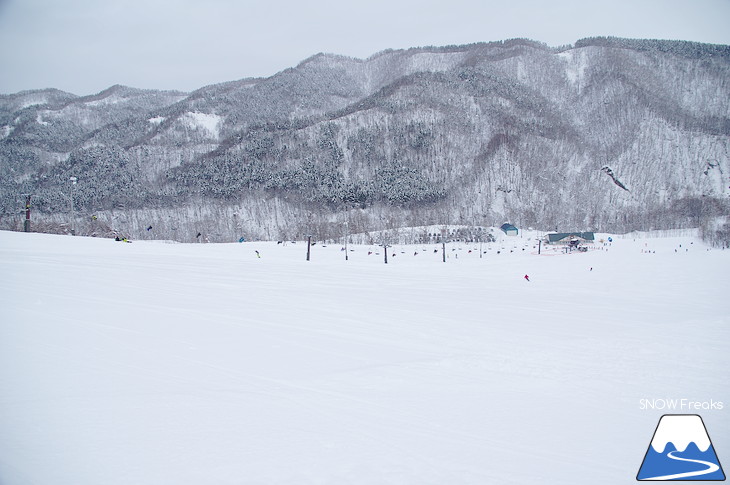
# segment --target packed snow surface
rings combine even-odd
[[[669,237],[600,235],[596,246],[586,253],[538,252],[534,234],[502,239],[479,250],[478,244],[449,243],[444,264],[440,244],[390,247],[387,266],[378,246],[349,246],[347,262],[339,245],[315,245],[307,262],[305,243],[168,244],[154,241],[119,242],[92,238],[0,232],[0,481],[1,485],[318,484],[632,484],[661,414],[701,414],[721,462],[730,462],[730,300],[729,296],[730,252],[706,247],[692,235]],[[724,409],[645,409],[642,399],[724,403]]]

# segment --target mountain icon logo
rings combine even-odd
[[[710,439],[703,421],[699,415],[676,415],[669,414],[661,416],[636,478],[639,481],[724,481],[726,477]]]

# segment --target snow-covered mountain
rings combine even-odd
[[[191,93],[148,91],[116,86],[93,96],[81,97],[51,89],[0,96],[0,228],[21,228],[22,193],[33,193],[34,224],[39,230],[68,231],[72,199],[77,229],[82,232],[117,230],[138,238],[152,230],[155,236],[186,241],[203,232],[215,240],[339,235],[346,220],[352,232],[431,224],[498,224],[507,219],[523,226],[555,227],[560,230],[623,230],[701,226],[729,213],[730,176],[730,47],[686,42],[593,38],[556,48],[529,40],[385,51],[363,60],[321,53],[267,79],[249,79],[208,86]]]

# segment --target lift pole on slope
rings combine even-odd
[[[31,194],[21,194],[26,198],[25,207],[25,215],[24,228],[24,232],[31,232]]]
[[[71,214],[71,235],[76,235],[75,224],[75,218],[74,203],[73,199],[76,185],[78,180],[76,176],[72,176],[68,179],[71,183],[71,194],[70,198]]]

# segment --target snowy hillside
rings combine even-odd
[[[91,236],[84,224],[94,217],[124,234],[141,239],[152,225],[155,238],[192,242],[199,231],[226,243],[240,239],[339,237],[339,221],[348,211],[356,212],[360,231],[434,224],[498,225],[506,220],[528,227],[621,232],[706,226],[729,212],[730,192],[730,47],[688,42],[593,38],[556,48],[525,39],[455,46],[387,50],[362,60],[321,53],[266,79],[247,79],[203,87],[191,93],[141,90],[116,85],[93,96],[78,97],[53,90],[0,96],[0,216],[0,229],[19,230],[25,193],[31,193],[39,232],[69,233],[72,201],[79,233]],[[231,220],[236,213],[239,221],[252,221],[246,234]],[[79,182],[72,189],[70,176]]]
[[[107,239],[0,232],[0,481],[1,485],[318,484],[632,484],[661,414],[683,410],[641,409],[642,398],[724,402],[724,409],[683,411],[702,415],[720,460],[730,463],[730,374],[730,302],[727,297],[730,250],[709,249],[692,234],[661,238],[640,234],[606,237],[587,253],[565,254],[550,249],[537,256],[535,234],[506,238],[479,246],[449,243],[445,264],[438,245],[390,247],[387,266],[379,246],[349,246],[347,262],[339,245],[314,246],[308,262],[305,243],[175,244],[156,241],[117,242]]]

